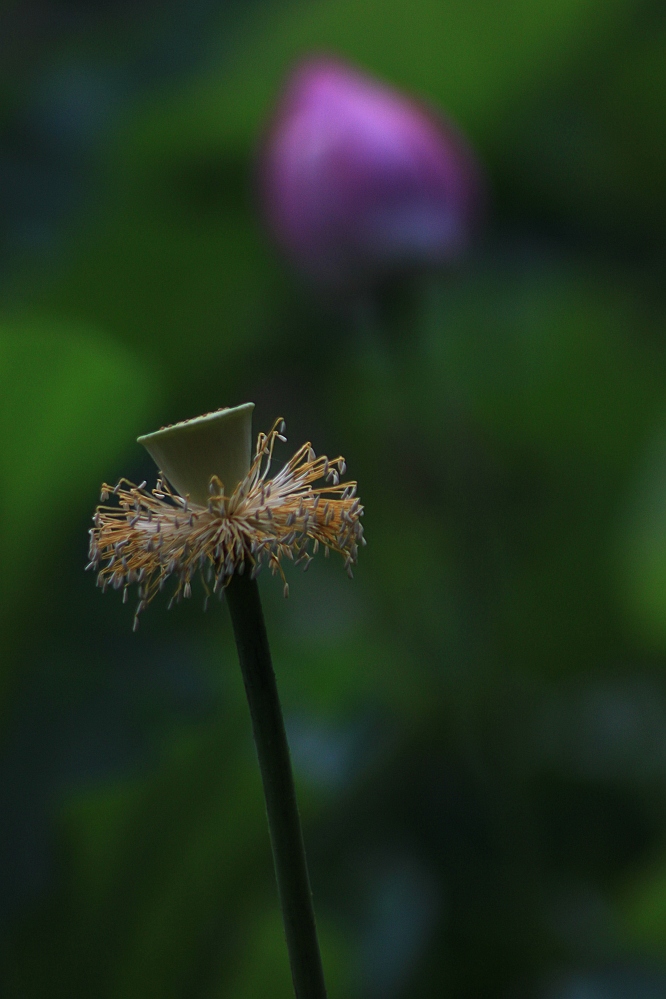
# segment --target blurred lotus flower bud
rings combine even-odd
[[[333,288],[356,288],[373,284],[394,273],[441,266],[458,258],[469,244],[479,212],[481,186],[480,171],[470,150],[453,126],[422,105],[339,61],[318,57],[301,64],[289,79],[263,147],[260,178],[264,212],[275,240],[295,266],[319,284]]]

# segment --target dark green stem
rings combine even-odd
[[[279,896],[296,999],[327,999],[300,821],[297,805],[289,751],[257,584],[246,576],[233,575],[226,591],[251,718],[263,784]]]

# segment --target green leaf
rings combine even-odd
[[[636,877],[623,893],[616,910],[617,916],[617,931],[623,945],[640,954],[662,961],[666,958],[666,867],[661,860],[661,864],[657,863]]]
[[[156,392],[150,375],[131,355],[95,331],[45,319],[23,317],[0,320],[0,523],[0,558],[3,568],[0,586],[0,603],[4,616],[30,590],[57,585],[60,540],[88,507],[92,513],[102,479],[117,471],[120,456],[131,451],[136,434],[144,429]],[[82,569],[86,552],[86,538],[81,539]]]
[[[596,467],[623,468],[647,433],[659,407],[664,357],[645,334],[646,318],[631,289],[624,289],[608,277],[598,277],[571,269],[545,271],[537,268],[522,275],[506,271],[471,281],[446,295],[432,316],[428,348],[427,393],[420,384],[413,401],[429,407],[441,404],[443,384],[447,386],[449,400],[462,407],[505,445],[527,447],[551,461],[570,464],[584,457]]]
[[[631,241],[644,253],[646,246],[660,248],[666,215],[663,163],[666,156],[666,137],[662,126],[666,112],[666,31],[662,22],[656,26],[646,14],[623,33],[619,23],[615,39],[572,76],[566,74],[548,93],[536,93],[532,108],[509,124],[497,153],[503,162],[502,173],[520,198],[536,212],[569,216],[575,227],[594,226],[613,237]]]
[[[666,644],[666,434],[662,426],[643,456],[642,468],[628,498],[619,535],[619,556],[622,592],[629,613],[642,638],[649,646],[663,649]]]

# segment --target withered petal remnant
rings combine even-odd
[[[122,590],[125,602],[130,585],[137,584],[139,599],[134,618],[134,628],[138,627],[138,616],[173,574],[178,582],[169,604],[191,596],[192,580],[200,575],[206,596],[223,590],[235,573],[249,572],[254,579],[265,564],[282,577],[286,597],[288,589],[281,562],[286,557],[306,569],[321,545],[342,555],[347,572],[351,577],[359,546],[365,544],[361,522],[363,508],[356,494],[356,482],[339,482],[346,469],[344,458],[316,457],[310,443],[304,444],[273,478],[269,478],[276,440],[284,441],[284,420],[278,419],[269,434],[259,434],[255,456],[249,472],[228,497],[218,476],[211,477],[207,506],[196,505],[173,490],[162,475],[151,492],[122,478],[114,488],[104,483],[101,493],[102,505],[112,496],[117,497],[117,506],[99,505],[90,532],[89,569],[98,570],[97,586]],[[321,479],[325,483],[317,488],[312,486]]]

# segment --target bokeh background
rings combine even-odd
[[[221,406],[255,399],[257,431],[284,415],[291,448],[310,438],[319,453],[344,454],[365,505],[368,542],[352,583],[334,559],[290,576],[290,599],[269,576],[261,583],[295,764],[331,998],[656,999],[666,992],[666,6],[654,0],[208,0],[94,4],[78,0],[4,2],[0,14],[0,844],[0,929],[3,996],[116,999],[286,999],[291,995],[256,763],[226,608],[218,603],[203,616],[199,597],[168,612],[156,602],[132,635],[131,609],[85,574],[87,531],[101,481],[155,476],[136,434]],[[418,280],[407,298],[386,299],[371,324],[305,285],[265,237],[253,192],[256,148],[285,73],[302,54],[333,52],[450,113],[477,151],[489,183],[487,220],[473,253],[453,269]]]

